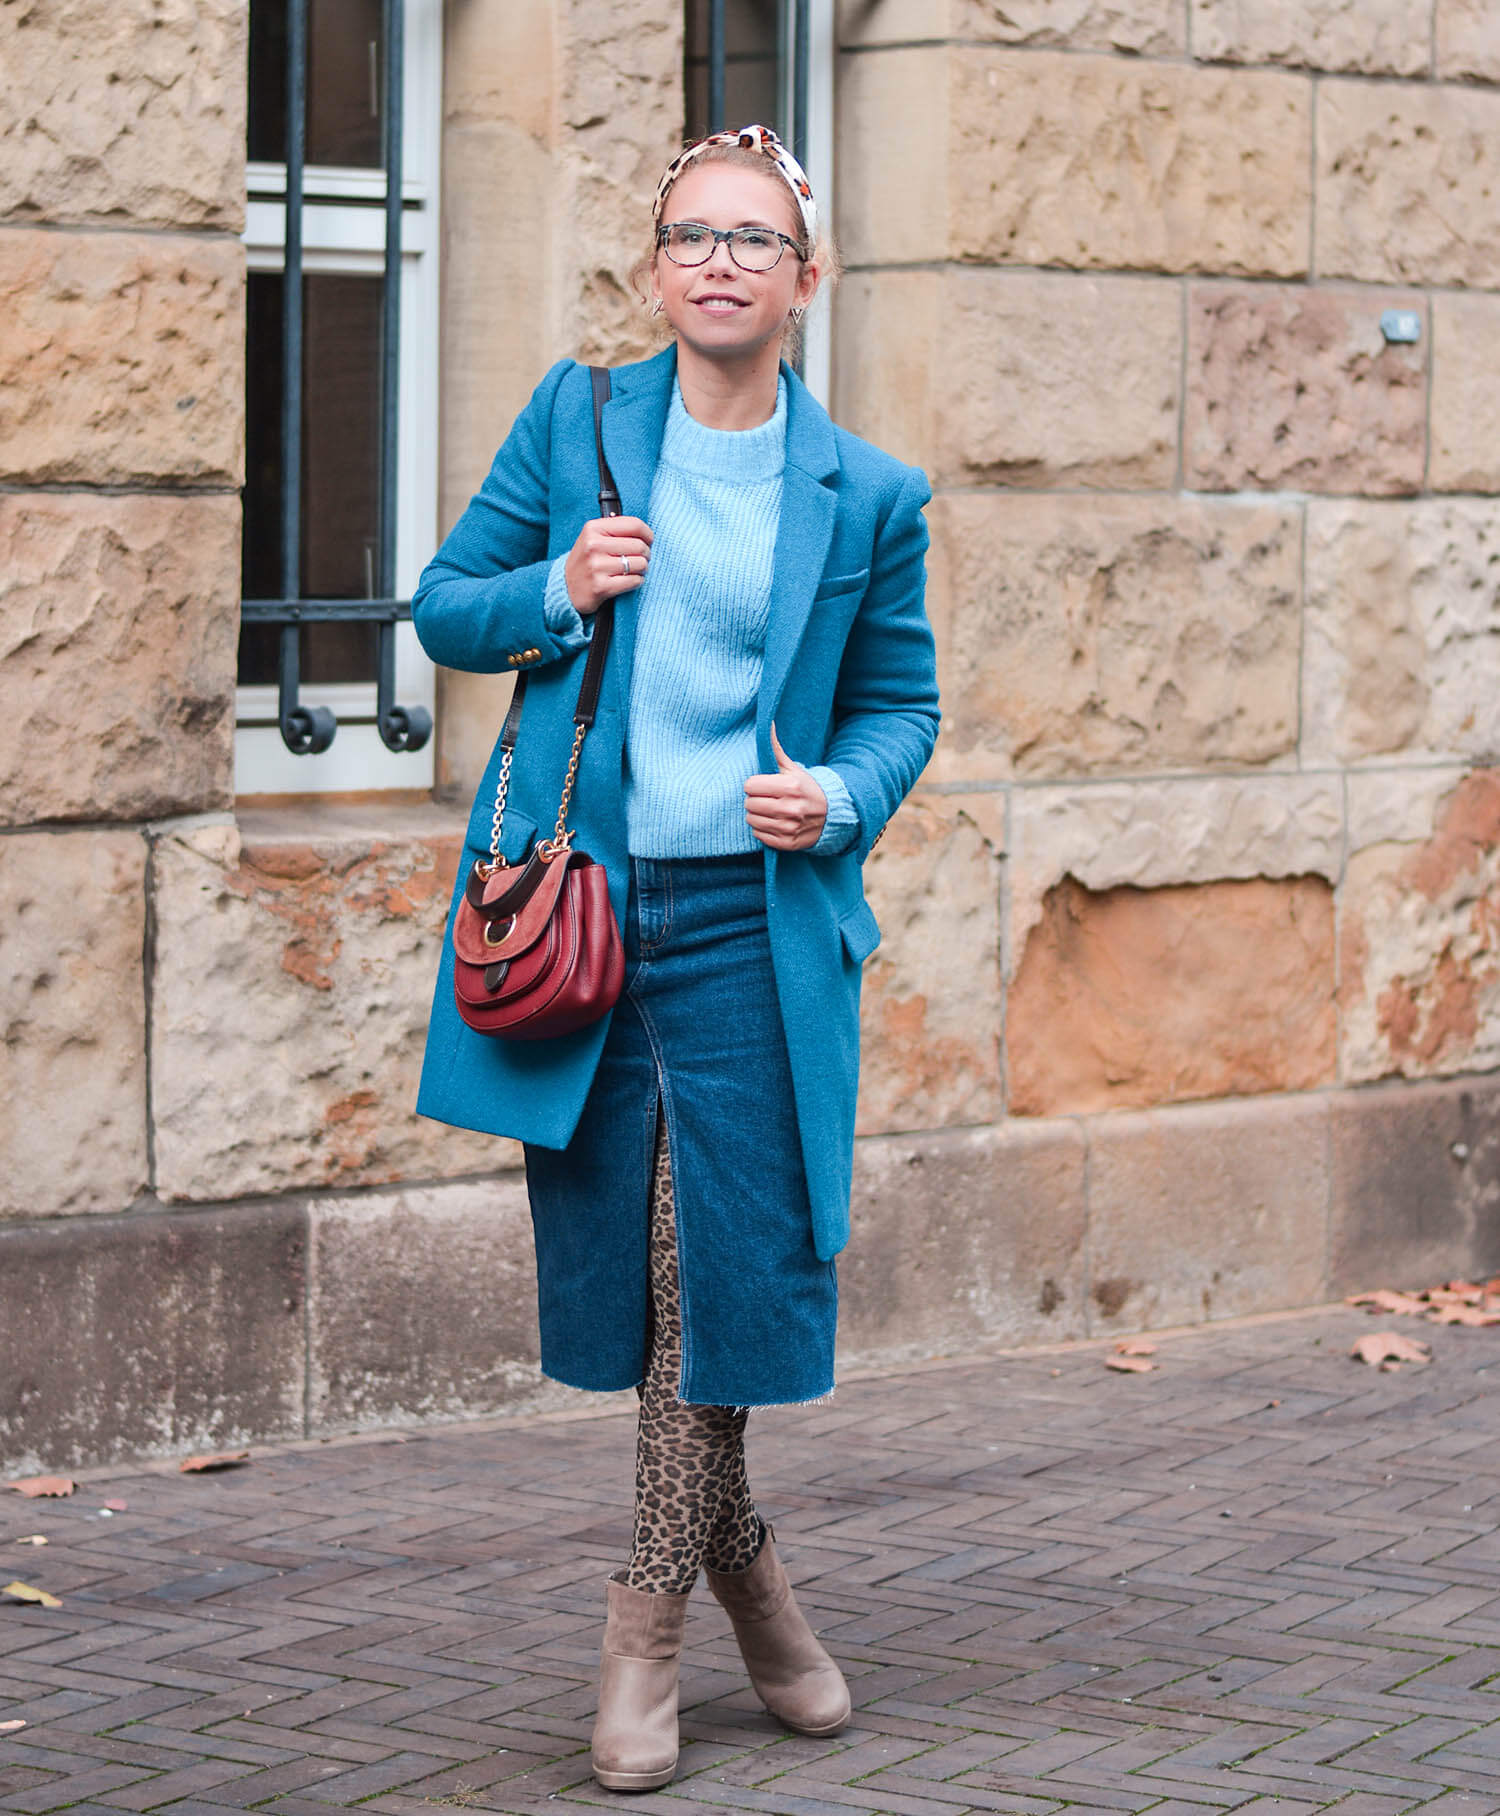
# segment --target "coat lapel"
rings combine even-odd
[[[652,484],[662,445],[676,367],[676,350],[674,345],[652,359],[612,371],[612,394],[602,413],[602,433],[606,457],[620,495],[622,512],[649,521],[648,509]],[[616,602],[613,659],[610,663],[622,724],[628,704],[637,615],[635,590],[620,595]]]
[[[782,363],[788,387],[787,449],[781,510],[775,546],[767,639],[757,715],[759,760],[767,771],[775,768],[768,730],[809,618],[816,589],[822,577],[833,533],[838,497],[834,483],[839,470],[833,426],[826,412],[789,367]]]

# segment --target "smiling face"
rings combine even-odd
[[[789,248],[770,272],[746,272],[734,263],[726,243],[720,242],[703,265],[678,267],[658,249],[651,267],[651,290],[680,342],[707,357],[719,360],[749,358],[782,339],[791,307],[808,303],[817,285],[817,264],[800,260]],[[801,245],[803,233],[799,210],[785,182],[778,175],[733,164],[704,162],[689,167],[670,189],[663,208],[662,225],[695,221],[721,230],[751,225],[786,234]]]

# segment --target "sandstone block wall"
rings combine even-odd
[[[932,476],[930,590],[947,714],[935,763],[867,866],[883,942],[867,968],[852,1247],[842,1264],[845,1360],[867,1363],[1259,1311],[1354,1289],[1500,1267],[1500,60],[1493,6],[1472,0],[840,0],[836,223],[850,267],[835,308],[836,415]],[[563,1402],[538,1375],[528,1212],[516,1146],[423,1122],[412,1111],[438,940],[470,795],[505,707],[507,680],[442,675],[435,799],[235,804],[231,761],[243,440],[245,7],[240,0],[29,0],[0,9],[0,909],[9,933],[0,1070],[0,1464],[44,1466]],[[560,354],[622,362],[653,344],[629,282],[651,184],[681,134],[681,15],[643,0],[468,0],[445,7],[439,518],[454,520],[539,375]],[[1418,316],[1418,342],[1387,345],[1379,321],[1392,308]]]
[[[840,221],[849,268],[835,317],[835,409],[843,420],[929,472],[932,602],[943,680],[945,727],[933,765],[869,870],[888,935],[868,970],[866,1129],[958,1132],[976,1121],[975,1054],[992,1045],[998,1133],[1080,1117],[1087,1132],[1089,1316],[1195,1317],[1318,1292],[1452,1256],[1495,1259],[1500,1235],[1451,1209],[1483,1143],[1437,1135],[1404,1105],[1450,1103],[1414,1081],[1449,1079],[1472,1108],[1492,1092],[1500,1042],[1500,465],[1497,14],[1446,0],[1230,0],[1003,8],[972,0],[846,0],[840,10]],[[977,907],[934,873],[928,911],[914,914],[906,881],[941,824],[967,825],[999,878],[996,950],[983,968],[969,954]],[[1404,1209],[1355,1217],[1346,1181],[1383,1176]],[[932,962],[935,913],[955,931],[950,964]],[[1415,316],[1415,342],[1385,340],[1386,311]],[[1392,1171],[1407,1136],[1428,1159]]]

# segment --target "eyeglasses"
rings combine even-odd
[[[761,273],[774,269],[788,247],[800,260],[806,257],[803,248],[789,236],[766,228],[745,226],[719,231],[699,222],[679,222],[660,225],[657,230],[658,244],[672,262],[683,267],[699,266],[707,262],[720,242],[727,242],[733,262],[747,272]]]

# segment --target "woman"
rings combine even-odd
[[[926,479],[836,427],[780,357],[831,262],[805,174],[772,132],[753,126],[695,143],[669,165],[656,195],[648,304],[675,336],[663,354],[614,371],[601,434],[625,514],[596,518],[598,479],[588,372],[568,359],[551,370],[514,426],[482,488],[423,576],[412,609],[421,642],[437,663],[481,672],[526,667],[530,676],[500,850],[514,864],[552,823],[569,754],[583,648],[600,605],[616,600],[614,636],[574,795],[575,844],[605,866],[626,949],[626,987],[612,1015],[571,1035],[528,1044],[474,1035],[454,1011],[449,957],[439,975],[419,1108],[438,1119],[523,1139],[535,1231],[543,1370],[576,1387],[640,1391],[635,1527],[629,1562],[609,1580],[593,1770],[609,1789],[649,1789],[671,1779],[677,1758],[677,1682],[685,1603],[701,1566],[731,1618],[752,1682],[771,1712],[800,1733],[835,1734],[851,1710],[844,1679],[803,1620],[748,1488],[742,1440],[748,1407],[825,1397],[832,1389],[837,1254],[847,1239],[857,1069],[859,970],[880,936],[862,892],[861,862],[929,757],[938,724],[933,641],[923,608]],[[470,820],[471,855],[488,851],[500,758],[498,746]]]

